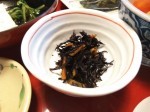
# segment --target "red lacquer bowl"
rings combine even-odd
[[[10,29],[8,30],[7,30],[0,32],[0,48],[3,48],[11,46],[16,44],[21,43],[23,37],[26,32],[30,27],[31,26],[38,20],[42,17],[55,11],[56,8],[58,4],[58,0],[52,0],[50,1],[49,2],[50,6],[46,11],[36,18],[26,23]]]

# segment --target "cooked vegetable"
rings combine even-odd
[[[120,1],[121,0],[81,0],[81,2],[80,2],[83,7],[91,9],[101,10],[105,11],[114,10],[118,8]]]
[[[146,14],[150,16],[150,11]]]
[[[145,13],[148,13],[150,10],[150,0],[134,0],[130,2],[137,8]]]
[[[16,6],[8,11],[8,12],[16,24],[19,25],[27,22],[28,21],[29,21],[37,17],[40,13],[41,9],[42,9],[46,6],[44,4],[36,8],[33,8],[28,5],[25,0],[18,0]]]
[[[60,61],[59,59],[56,63],[56,67],[54,68],[50,68],[51,71],[55,70],[62,69],[61,76],[61,80],[72,85],[82,87],[92,88],[97,86],[96,83],[101,80],[101,75],[105,72],[107,71],[108,67],[110,67],[113,63],[113,61],[109,62],[106,62],[106,60],[103,54],[107,52],[105,51],[100,52],[98,51],[99,47],[105,46],[104,45],[104,44],[96,39],[96,35],[88,35],[86,32],[82,31],[78,36],[74,31],[73,33],[70,38],[70,39],[64,42],[59,44],[56,48],[57,52],[58,50],[58,54],[60,57]]]

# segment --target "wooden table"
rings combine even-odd
[[[29,112],[132,112],[136,105],[143,99],[149,96],[150,96],[150,69],[149,67],[141,66],[141,67],[135,79],[123,89],[115,93],[108,95],[99,97],[85,98],[78,98],[65,95],[54,90],[38,80],[29,72],[28,71],[31,82],[32,86],[32,95],[31,102],[29,110]],[[0,57],[5,57],[13,59],[17,61],[23,65],[24,66],[21,58],[20,49],[21,43],[17,44],[17,45],[6,48],[0,49]],[[59,4],[56,10],[56,11],[61,10],[66,8],[60,1]]]

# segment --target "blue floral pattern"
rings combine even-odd
[[[142,44],[143,54],[143,58],[142,63],[145,65],[150,66],[150,22],[148,22],[139,17],[128,9],[123,3],[121,3],[119,9],[119,17],[132,27],[137,33],[139,36]]]

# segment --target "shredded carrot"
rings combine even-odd
[[[85,46],[84,44],[82,45],[77,49],[73,52],[68,55],[73,56],[86,47]]]

